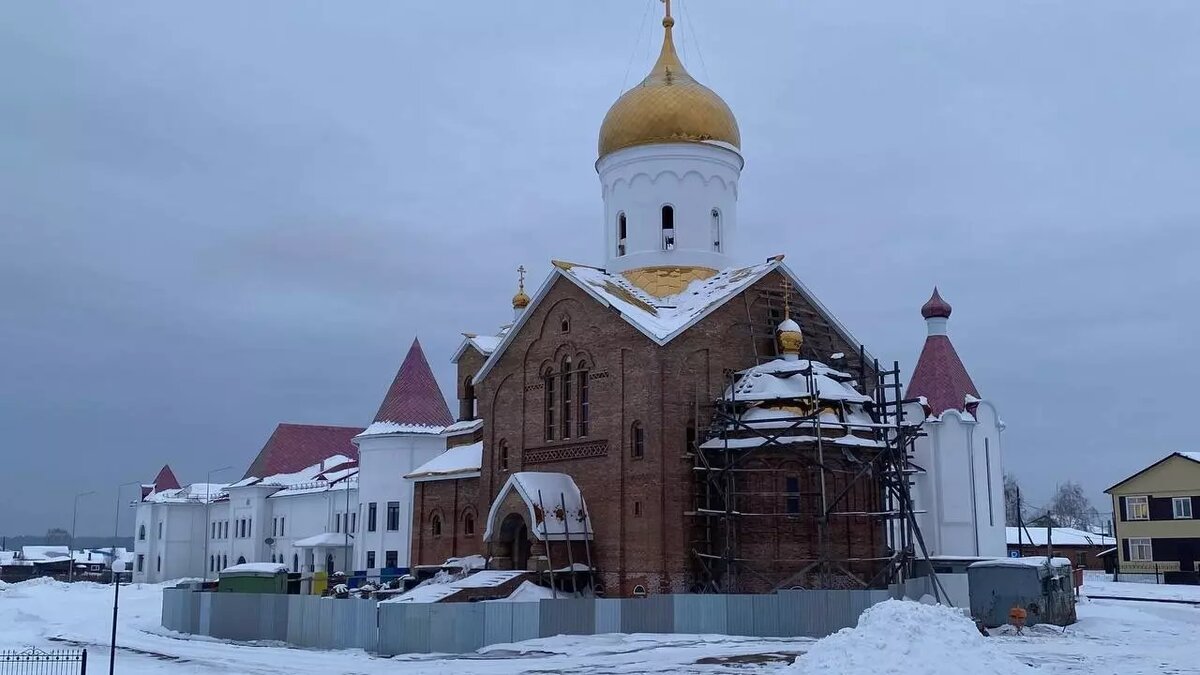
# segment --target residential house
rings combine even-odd
[[[1119,570],[1127,574],[1186,572],[1195,577],[1197,560],[1200,556],[1200,502],[1200,452],[1175,452],[1105,490],[1112,497],[1119,552]]]

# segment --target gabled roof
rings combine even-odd
[[[325,459],[338,455],[357,460],[359,450],[350,440],[364,430],[358,427],[323,426],[281,423],[277,427],[245,473],[244,477],[265,477],[280,474],[292,474],[321,463]]]
[[[600,268],[554,260],[553,269],[517,322],[509,330],[475,377],[476,384],[491,370],[558,278],[566,278],[602,305],[616,311],[623,319],[660,346],[668,343],[772,271],[778,270],[787,277],[798,295],[823,314],[837,333],[852,346],[860,344],[783,262],[782,254],[757,265],[725,269],[708,278],[694,281],[678,294],[661,298],[649,295],[618,273],[609,273]]]
[[[468,348],[473,348],[485,357],[489,356],[501,343],[505,335],[512,326],[510,324],[501,328],[497,335],[480,335],[472,333],[463,333],[464,338],[455,352],[451,359],[451,363],[457,363],[461,358]]]
[[[942,331],[928,335],[905,394],[906,398],[925,397],[933,415],[937,416],[950,409],[966,411],[968,395],[979,400],[980,395],[948,336]],[[944,322],[950,315],[951,309],[935,288],[933,295],[922,308],[922,315],[927,321],[932,319]]]
[[[1200,463],[1200,453],[1196,452],[1174,452],[1118,482],[1106,489],[1104,493],[1109,493],[1124,484],[1136,478],[1175,457],[1179,457],[1193,462]]]
[[[401,426],[424,427],[445,427],[453,424],[454,418],[438,385],[418,340],[414,340],[404,360],[382,402],[374,419],[374,423],[389,423]]]
[[[178,489],[181,487],[176,477],[168,465],[164,465],[160,470],[153,483],[155,492],[160,492],[170,489]]]

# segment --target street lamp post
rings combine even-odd
[[[201,565],[204,580],[208,579],[209,570],[206,564],[208,557],[209,541],[211,537],[212,525],[210,521],[211,489],[211,479],[213,475],[222,471],[233,469],[232,465],[214,469],[209,471],[206,476],[205,509],[205,520],[204,543]]]
[[[117,485],[116,494],[116,509],[114,517],[114,535],[112,547],[112,558],[110,562],[110,574],[114,588],[114,601],[111,631],[110,652],[110,661],[109,674],[113,675],[115,668],[115,646],[117,630],[118,609],[120,578],[120,574],[117,570],[117,560],[116,551],[119,535],[119,519],[121,504],[121,489],[131,485],[138,485],[141,481],[131,481]]]
[[[95,494],[94,490],[76,494],[74,500],[73,513],[71,534],[68,549],[69,566],[68,581],[72,583],[74,572],[75,562],[73,557],[77,518],[78,501],[82,497]]]

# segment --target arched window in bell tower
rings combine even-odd
[[[624,212],[620,212],[617,217],[617,250],[616,255],[619,257],[625,255],[626,251],[627,227],[627,219]]]
[[[718,253],[722,251],[721,212],[716,208],[711,209],[711,224],[712,246],[712,250]]]
[[[662,238],[662,250],[673,250],[675,246],[675,234],[674,211],[673,206],[669,205],[664,205],[661,210]]]

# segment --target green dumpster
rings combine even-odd
[[[244,563],[226,568],[219,573],[218,592],[287,594],[287,565],[275,563]]]

